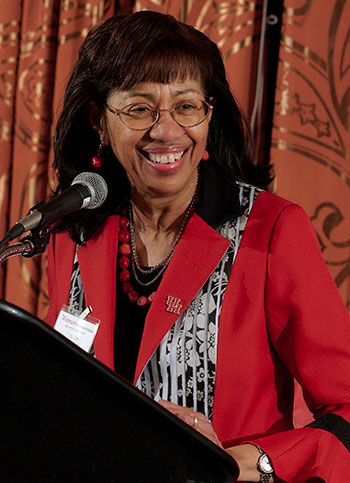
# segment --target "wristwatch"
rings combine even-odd
[[[258,470],[261,474],[260,479],[260,483],[268,483],[274,472],[274,470],[271,462],[269,457],[268,456],[257,444],[251,443],[252,444],[258,449],[261,455],[259,458],[257,465]]]

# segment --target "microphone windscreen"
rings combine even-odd
[[[89,189],[91,197],[91,201],[83,207],[89,209],[94,209],[99,207],[103,204],[107,197],[108,191],[107,183],[102,176],[96,173],[90,172],[82,172],[77,175],[74,179],[71,185],[78,184],[86,186]]]

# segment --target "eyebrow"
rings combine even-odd
[[[132,98],[135,97],[143,97],[151,101],[154,101],[155,97],[153,94],[145,92],[140,92],[134,91],[136,92],[130,92],[126,95],[126,99]],[[175,91],[172,95],[173,98],[185,94],[193,93],[196,94],[201,94],[198,90],[191,88],[187,88],[189,89],[180,89]]]

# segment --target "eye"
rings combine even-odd
[[[150,116],[154,112],[154,108],[151,106],[147,104],[143,104],[139,103],[141,104],[133,104],[126,106],[122,109],[122,113],[130,116],[136,118],[141,118]]]
[[[185,100],[178,104],[177,105],[175,109],[178,114],[185,115],[191,115],[193,112],[201,109],[202,105],[201,101],[197,100]]]
[[[176,109],[183,110],[190,110],[198,108],[198,106],[196,104],[188,102],[184,102],[186,103],[182,103],[176,107],[178,108]]]

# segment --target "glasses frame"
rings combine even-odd
[[[117,108],[108,104],[105,104],[106,109],[110,111],[113,114],[119,117],[123,125],[130,129],[137,131],[145,131],[150,129],[157,123],[160,118],[160,112],[169,112],[173,120],[179,125],[184,128],[190,128],[198,126],[202,123],[208,118],[209,114],[213,109],[214,105],[208,102],[201,99],[191,99],[190,101],[199,101],[207,106],[208,110],[204,118],[200,122],[187,126],[180,123],[174,118],[173,114],[176,108],[168,109],[158,109],[150,104],[144,103],[132,103],[125,106],[121,109],[117,109]],[[136,104],[143,104],[151,108],[156,114],[155,118],[151,125],[145,128],[134,128],[127,125],[123,120],[122,114],[128,114],[123,112],[125,108]],[[187,99],[184,100],[187,101]]]

